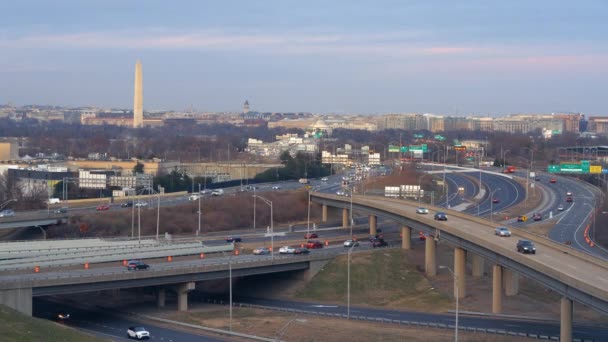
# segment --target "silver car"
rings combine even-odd
[[[506,227],[499,227],[495,229],[495,235],[503,237],[510,237],[511,235],[511,234],[510,230]]]
[[[8,209],[0,211],[0,217],[11,217],[15,216],[15,212],[14,211],[10,209]]]
[[[422,207],[418,207],[416,210],[416,213],[419,214],[428,214],[429,212],[430,211],[426,208]]]
[[[347,240],[343,243],[344,247],[355,247],[359,246],[359,242],[351,239]]]

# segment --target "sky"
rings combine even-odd
[[[252,110],[265,112],[298,111],[321,113],[352,113],[369,114],[406,112],[490,116],[521,113],[582,112],[588,115],[608,115],[607,95],[608,71],[608,1],[515,0],[503,1],[472,0],[446,1],[433,0],[363,1],[354,0],[308,1],[275,0],[253,1],[60,0],[48,1],[0,1],[0,103],[132,108],[134,67],[137,58],[143,63],[144,109],[152,110],[240,111],[245,100],[249,100]]]

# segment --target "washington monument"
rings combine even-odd
[[[139,128],[143,126],[143,82],[142,67],[141,63],[138,59],[135,66],[135,72],[134,95],[134,104],[133,111],[134,115],[133,120],[133,128]]]

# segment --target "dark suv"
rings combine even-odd
[[[127,264],[127,270],[147,270],[149,267],[149,265],[140,260],[129,260]]]
[[[528,240],[519,240],[517,243],[517,251],[525,254],[528,253],[535,254],[536,250],[535,246],[533,242]]]
[[[381,238],[377,239],[375,239],[372,243],[373,248],[377,248],[386,247],[388,246],[388,243]]]
[[[434,215],[434,219],[437,220],[442,221],[446,221],[448,220],[447,215],[443,212],[438,212]]]

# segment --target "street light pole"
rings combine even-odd
[[[256,198],[259,198],[268,205],[270,206],[270,212],[271,220],[270,225],[271,245],[271,261],[275,260],[274,259],[274,230],[273,226],[274,222],[273,217],[273,202],[261,196],[257,195],[253,195],[255,199]]]
[[[198,228],[196,234],[196,236],[199,236],[201,231],[201,185],[199,182],[198,187],[199,187],[198,202]]]
[[[310,214],[311,190],[308,190],[308,205],[307,222],[307,234],[311,233],[310,232]]]
[[[253,206],[253,229],[255,232],[256,228],[256,199],[255,192],[255,188],[254,186],[254,190],[253,201],[254,201]]]
[[[355,246],[355,242],[353,241],[352,245],[349,249],[347,255],[347,319],[350,319],[350,266],[351,256],[353,249]]]
[[[449,266],[439,266],[440,269],[448,269],[454,280],[455,294],[456,300],[455,321],[455,334],[454,341],[456,342],[458,341],[459,319],[459,292],[458,277]]]
[[[159,232],[160,214],[160,192],[159,190],[157,201],[157,212],[156,237],[157,243],[159,239]]]
[[[353,235],[353,189],[351,186],[350,191],[350,209],[349,213],[350,217],[350,237],[352,241]]]

